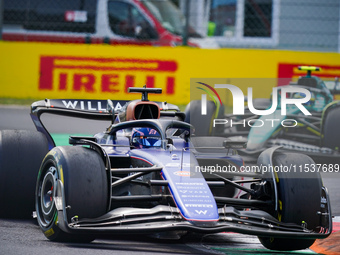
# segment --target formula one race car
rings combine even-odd
[[[64,100],[46,100],[32,103],[31,116],[38,132],[11,130],[0,131],[0,215],[4,217],[25,216],[34,210],[39,224],[45,236],[52,241],[90,242],[98,235],[139,233],[166,238],[179,238],[188,232],[213,233],[229,231],[258,236],[262,244],[269,249],[282,250],[294,250],[308,248],[317,238],[326,238],[332,232],[332,223],[330,205],[327,189],[323,186],[319,172],[306,171],[298,166],[314,166],[313,160],[305,155],[278,152],[276,147],[266,150],[259,156],[257,165],[246,166],[236,150],[245,147],[244,143],[220,137],[200,137],[195,135],[193,126],[183,121],[186,117],[176,106],[161,102],[148,101],[148,93],[161,93],[161,89],[149,88],[130,88],[130,92],[142,92],[142,100],[129,101],[119,112],[114,110],[115,101],[93,100],[88,103],[100,105],[100,109],[90,110],[75,104],[66,104]],[[112,124],[103,132],[90,137],[71,136],[69,140],[70,146],[55,146],[53,139],[41,121],[41,114],[53,114],[98,120],[111,120]]]
[[[336,79],[334,83],[334,89],[330,90],[320,78],[316,76],[312,76],[311,72],[321,70],[317,67],[306,66],[302,66],[298,69],[307,71],[307,75],[299,78],[296,83],[291,82],[289,85],[277,87],[277,109],[272,113],[268,115],[257,115],[248,110],[242,116],[230,114],[224,115],[221,117],[229,122],[223,128],[219,127],[220,131],[216,133],[220,136],[228,137],[234,140],[247,140],[247,148],[239,151],[243,155],[252,161],[257,159],[258,155],[265,149],[275,146],[279,146],[284,150],[294,152],[300,152],[308,155],[319,162],[326,162],[330,160],[338,160],[340,157],[340,134],[338,131],[340,115],[340,101],[333,101],[333,94],[336,90],[338,83]],[[296,91],[303,89],[309,90],[311,96],[310,100],[302,105],[310,112],[311,115],[305,115],[295,104],[287,105],[286,114],[281,114],[281,107],[280,102],[284,92],[282,90],[289,90]],[[272,107],[272,99],[258,98],[253,101],[255,109],[264,111]],[[285,93],[285,98],[292,100],[306,97],[305,93],[299,92]],[[230,123],[238,123],[237,125],[231,126]],[[214,115],[214,110],[212,109],[210,114]],[[209,125],[212,126],[211,120]]]

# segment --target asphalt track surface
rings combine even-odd
[[[110,254],[150,254],[154,255],[159,254],[283,254],[278,252],[267,250],[261,245],[256,237],[231,233],[224,233],[209,235],[193,235],[185,237],[180,240],[161,240],[143,236],[125,236],[101,237],[89,244],[63,243],[56,243],[48,241],[44,236],[35,220],[0,219],[0,255],[23,254],[47,254],[51,255],[56,254],[78,254],[84,255],[89,254],[93,255]],[[95,121],[87,121],[83,122],[78,119],[70,119],[65,122],[65,117],[54,117],[45,120],[51,133],[64,133],[91,134],[103,131],[108,126],[107,122],[99,123]],[[0,106],[0,130],[7,129],[15,129],[36,130],[29,115],[29,107]],[[324,185],[329,189],[333,216],[340,216],[340,192],[339,177],[335,174],[322,174]],[[284,254],[318,254],[308,248],[307,250],[285,253]]]

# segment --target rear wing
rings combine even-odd
[[[54,141],[42,122],[40,117],[44,113],[80,118],[104,121],[109,121],[114,122],[118,114],[126,110],[126,105],[133,101],[121,100],[98,100],[76,99],[47,99],[35,102],[31,106],[31,117],[38,132],[42,132],[48,139],[49,148],[52,149],[55,145]],[[154,102],[159,105],[161,112],[160,116],[167,117],[178,117],[184,121],[185,116],[176,105],[170,104],[166,102]]]
[[[34,102],[31,106],[31,115],[34,115],[38,117],[42,114],[46,112],[53,114],[75,117],[92,119],[101,120],[112,120],[115,114],[123,110],[124,105],[125,105],[130,101],[124,100],[90,100],[68,99],[46,99],[40,101]]]
[[[132,101],[124,100],[94,100],[72,99],[46,99],[40,101],[34,102],[31,106],[31,114],[32,114],[38,117],[43,113],[48,112],[52,114],[57,114],[67,116],[100,120],[114,120],[114,116],[121,112],[125,110],[125,105]],[[164,102],[154,102],[159,105],[161,110],[163,114],[162,115],[167,116],[166,111],[180,112],[179,108],[175,105]]]
[[[73,117],[80,118],[97,120],[108,121],[114,122],[115,117],[118,112],[122,111],[124,107],[129,101],[123,100],[118,100],[114,101],[110,100],[89,100],[67,99],[46,99],[40,101],[34,102],[31,106],[31,117],[35,126],[36,126],[37,131],[42,132],[46,137],[48,141],[49,149],[55,148],[55,143],[53,139],[41,120],[41,115],[44,113]]]

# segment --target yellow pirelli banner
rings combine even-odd
[[[138,99],[140,95],[128,94],[128,87],[141,87],[145,85],[149,87],[159,87],[163,89],[163,95],[152,95],[152,100],[166,101],[176,104],[187,104],[190,99],[190,78],[220,78],[229,84],[231,78],[287,78],[287,82],[300,74],[296,66],[303,65],[316,65],[322,67],[321,78],[332,79],[336,76],[340,76],[340,54],[334,53],[299,52],[278,50],[242,49],[201,49],[182,47],[113,46],[109,45],[65,44],[9,42],[0,42],[1,57],[0,62],[0,97],[21,98],[65,98],[129,100]],[[254,97],[269,97],[273,86],[281,84],[263,83],[260,88],[254,88]],[[240,88],[245,91],[249,84],[243,84]]]

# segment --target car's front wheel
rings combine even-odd
[[[85,218],[96,218],[106,213],[108,204],[108,182],[105,167],[103,161],[97,152],[91,149],[77,146],[73,147],[69,146],[57,147],[51,150],[45,158],[39,171],[36,188],[36,209],[38,222],[44,234],[48,239],[53,241],[74,242],[88,242],[94,240],[93,236],[73,235],[63,232],[58,226],[58,216],[55,201],[58,186],[57,183],[59,180],[63,183],[65,198],[65,202],[67,206],[67,219],[70,223],[72,217]]]
[[[278,192],[278,211],[272,214],[279,220],[286,223],[294,223],[300,225],[305,224],[308,229],[315,230],[320,224],[320,217],[317,213],[320,211],[322,188],[322,182],[320,174],[312,169],[315,164],[311,158],[303,154],[283,153],[276,153],[273,158],[273,165],[278,167],[278,171],[275,174],[275,180]],[[273,250],[279,250],[284,251],[305,249],[309,247],[314,243],[315,239],[299,239],[277,238],[259,237],[259,239],[266,248]],[[295,165],[299,171],[285,171],[281,169],[288,169],[291,165],[293,170]],[[300,169],[304,170],[300,173]],[[302,166],[307,168],[299,167]]]

